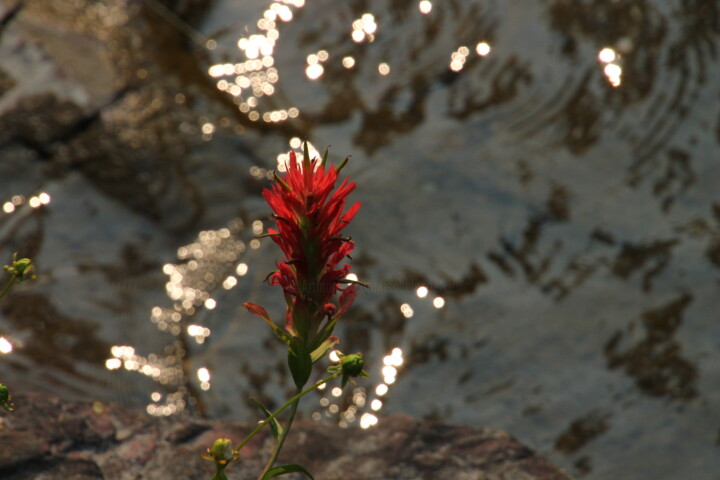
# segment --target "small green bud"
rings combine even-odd
[[[8,411],[13,411],[13,405],[10,403],[12,398],[9,392],[9,389],[6,384],[0,382],[0,406]]]
[[[34,264],[32,260],[28,258],[22,258],[15,263],[15,274],[20,281],[28,279],[34,278],[34,273],[35,269]]]
[[[355,377],[362,373],[362,369],[364,365],[364,361],[361,353],[357,353],[344,356],[341,361],[341,365],[343,374],[348,376]]]
[[[34,274],[35,270],[34,262],[28,258],[17,259],[17,252],[13,256],[12,265],[3,267],[4,270],[14,276],[17,280],[22,281],[37,278]]]
[[[359,377],[368,377],[369,375],[364,371],[362,369],[364,365],[364,360],[361,352],[357,354],[344,355],[338,351],[338,355],[340,359],[340,363],[337,365],[329,367],[328,371],[332,373],[342,373],[341,387],[344,387],[350,378]]]
[[[208,456],[204,456],[205,459],[213,461],[219,466],[224,466],[236,459],[237,456],[232,447],[232,441],[224,437],[216,439],[211,448],[207,449]]]

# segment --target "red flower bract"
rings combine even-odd
[[[355,187],[355,183],[344,180],[338,188],[334,191],[340,168],[328,167],[319,159],[310,160],[307,151],[301,167],[292,152],[287,167],[287,172],[283,178],[277,177],[272,187],[263,191],[264,197],[273,210],[278,229],[268,229],[270,236],[286,256],[277,265],[279,269],[270,276],[269,283],[282,285],[287,305],[286,330],[290,336],[301,338],[311,351],[327,340],[337,319],[348,309],[356,294],[355,284],[350,284],[344,289],[340,288],[351,266],[338,264],[353,251],[353,242],[348,238],[342,236],[342,231],[352,219],[360,207],[360,203],[355,203],[344,213],[346,198]],[[337,306],[332,302],[337,291],[342,291]],[[254,314],[258,312],[247,305]]]

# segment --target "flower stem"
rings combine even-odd
[[[291,410],[288,419],[287,419],[282,433],[278,439],[270,457],[262,471],[258,477],[258,480],[262,480],[268,470],[270,470],[275,462],[286,439],[291,428],[299,403],[300,398],[298,397],[292,404]]]
[[[235,449],[236,453],[240,451],[242,447],[248,443],[264,426],[268,424],[287,408],[294,405],[296,410],[297,407],[296,402],[305,395],[316,389],[323,384],[339,376],[341,372],[337,372],[325,378],[320,380],[310,387],[303,391],[297,394],[289,400],[276,411],[264,420],[260,422],[257,426]],[[286,428],[286,431],[290,428]]]
[[[13,284],[16,278],[15,275],[12,275],[10,279],[4,288],[0,292],[0,298],[2,298],[7,292]]]

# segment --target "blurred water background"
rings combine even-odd
[[[279,290],[261,283],[280,255],[271,242],[254,239],[271,225],[260,191],[304,138],[335,161],[353,156],[345,172],[359,185],[352,197],[364,206],[348,230],[357,245],[351,264],[361,281],[370,282],[339,330],[343,352],[365,351],[371,378],[342,393],[329,389],[305,402],[303,416],[368,428],[392,413],[506,430],[580,479],[717,479],[720,468],[720,196],[720,2],[695,0],[547,1],[392,0],[174,1],[2,1],[0,7],[0,250],[7,263],[15,250],[36,260],[40,279],[16,288],[0,307],[0,379],[17,391],[42,391],[65,397],[119,401],[158,415],[192,414],[252,421],[257,417],[248,395],[276,406],[291,389],[282,348],[263,324],[240,307],[245,300],[262,304],[279,320],[284,306]]]

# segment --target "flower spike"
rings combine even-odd
[[[354,284],[345,280],[351,266],[341,264],[352,252],[355,243],[343,232],[361,206],[357,202],[346,209],[346,199],[355,187],[355,183],[344,179],[337,187],[339,171],[348,163],[349,156],[337,167],[327,164],[328,150],[320,157],[310,158],[309,144],[305,142],[302,148],[304,156],[302,162],[298,162],[295,152],[290,152],[285,174],[274,173],[275,183],[263,191],[263,195],[273,211],[272,217],[277,223],[265,235],[278,245],[285,257],[277,263],[278,269],[269,276],[268,283],[281,286],[284,291],[287,309],[283,342],[299,337],[304,350],[295,352],[295,358],[304,358],[308,354],[316,361],[316,351],[326,349],[333,328],[342,313],[347,310],[355,297]],[[259,306],[246,304],[247,308],[270,324],[274,329],[279,328]],[[332,305],[336,313],[328,315],[328,305]],[[339,303],[335,298],[340,293]]]

